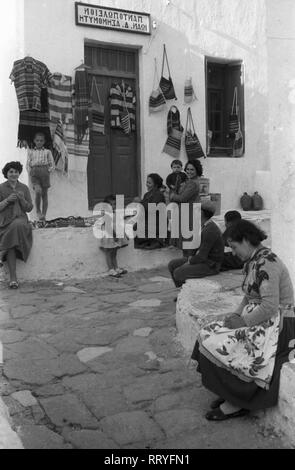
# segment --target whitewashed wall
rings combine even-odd
[[[163,42],[167,47],[171,70],[178,98],[177,104],[182,114],[182,121],[185,126],[186,108],[183,104],[183,88],[186,74],[192,75],[198,97],[192,108],[198,134],[205,149],[206,145],[204,56],[208,56],[229,59],[242,59],[245,65],[245,98],[246,150],[245,157],[240,159],[222,158],[208,158],[204,163],[205,176],[211,179],[211,192],[222,192],[222,209],[239,208],[239,198],[243,191],[254,192],[256,181],[256,171],[266,171],[270,169],[267,115],[268,111],[267,48],[265,29],[266,15],[264,0],[172,0],[168,6],[166,0],[104,0],[102,5],[150,13],[158,25],[150,37],[138,34],[103,30],[75,25],[74,0],[25,0],[24,21],[24,50],[18,49],[11,61],[28,54],[45,62],[51,71],[71,74],[84,57],[84,38],[112,43],[141,46],[140,59],[140,86],[142,153],[142,187],[148,172],[158,172],[165,178],[170,169],[171,158],[161,153],[166,133],[166,113],[148,116],[148,100],[153,81],[153,62],[155,56],[161,63]],[[80,171],[71,172],[68,179],[55,175],[50,193],[50,206],[48,217],[87,214],[87,189],[86,160],[78,159],[73,162]],[[10,87],[7,96],[7,106],[10,110],[11,119],[7,123],[7,148],[14,150],[1,155],[1,162],[23,153],[15,149],[17,123],[16,100]],[[98,0],[89,0],[89,4],[99,4]],[[183,152],[181,159],[186,160]]]
[[[273,250],[281,257],[288,267],[292,277],[294,287],[295,285],[295,155],[295,34],[294,30],[295,20],[295,2],[291,0],[269,0],[267,22],[267,28],[269,59],[268,63],[269,73],[269,101],[271,170],[272,178],[271,185],[273,197],[272,214],[272,230]]]

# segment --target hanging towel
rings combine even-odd
[[[72,122],[73,118],[72,89],[72,78],[68,76],[57,73],[55,73],[52,78],[50,87],[48,89],[48,93],[49,115],[52,134],[53,136],[56,128],[56,124],[60,121],[64,123]]]
[[[74,118],[76,139],[78,144],[81,144],[85,137],[88,126],[88,118],[89,108],[91,104],[90,101],[90,93],[88,81],[88,75],[86,70],[77,70],[75,75],[74,96]]]

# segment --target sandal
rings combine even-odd
[[[221,398],[218,398],[216,399],[211,403],[210,408],[213,410],[217,408],[219,408],[219,406],[225,402],[225,400]]]
[[[19,287],[19,283],[16,281],[11,281],[9,284],[9,288],[12,289],[18,289]]]
[[[228,414],[223,413],[223,412],[219,407],[208,412],[205,416],[207,420],[212,421],[222,421],[230,419],[235,418],[241,417],[247,415],[249,412],[249,410],[243,409],[241,409],[236,412]]]

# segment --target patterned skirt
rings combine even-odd
[[[224,327],[222,322],[211,323],[201,330],[192,353],[192,359],[199,361],[197,371],[201,373],[203,385],[217,395],[236,406],[250,410],[257,410],[275,406],[278,399],[281,366],[291,359],[294,347],[295,329],[295,315],[293,306],[285,306],[279,308],[278,314],[270,320],[257,326],[240,328],[233,330]]]

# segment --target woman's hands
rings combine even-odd
[[[224,322],[224,326],[227,328],[231,329],[235,329],[247,326],[243,319],[240,315],[234,313],[229,316],[225,318]]]
[[[9,195],[6,199],[7,203],[12,203],[16,202],[17,199],[18,201],[18,195],[17,193],[13,193]]]

